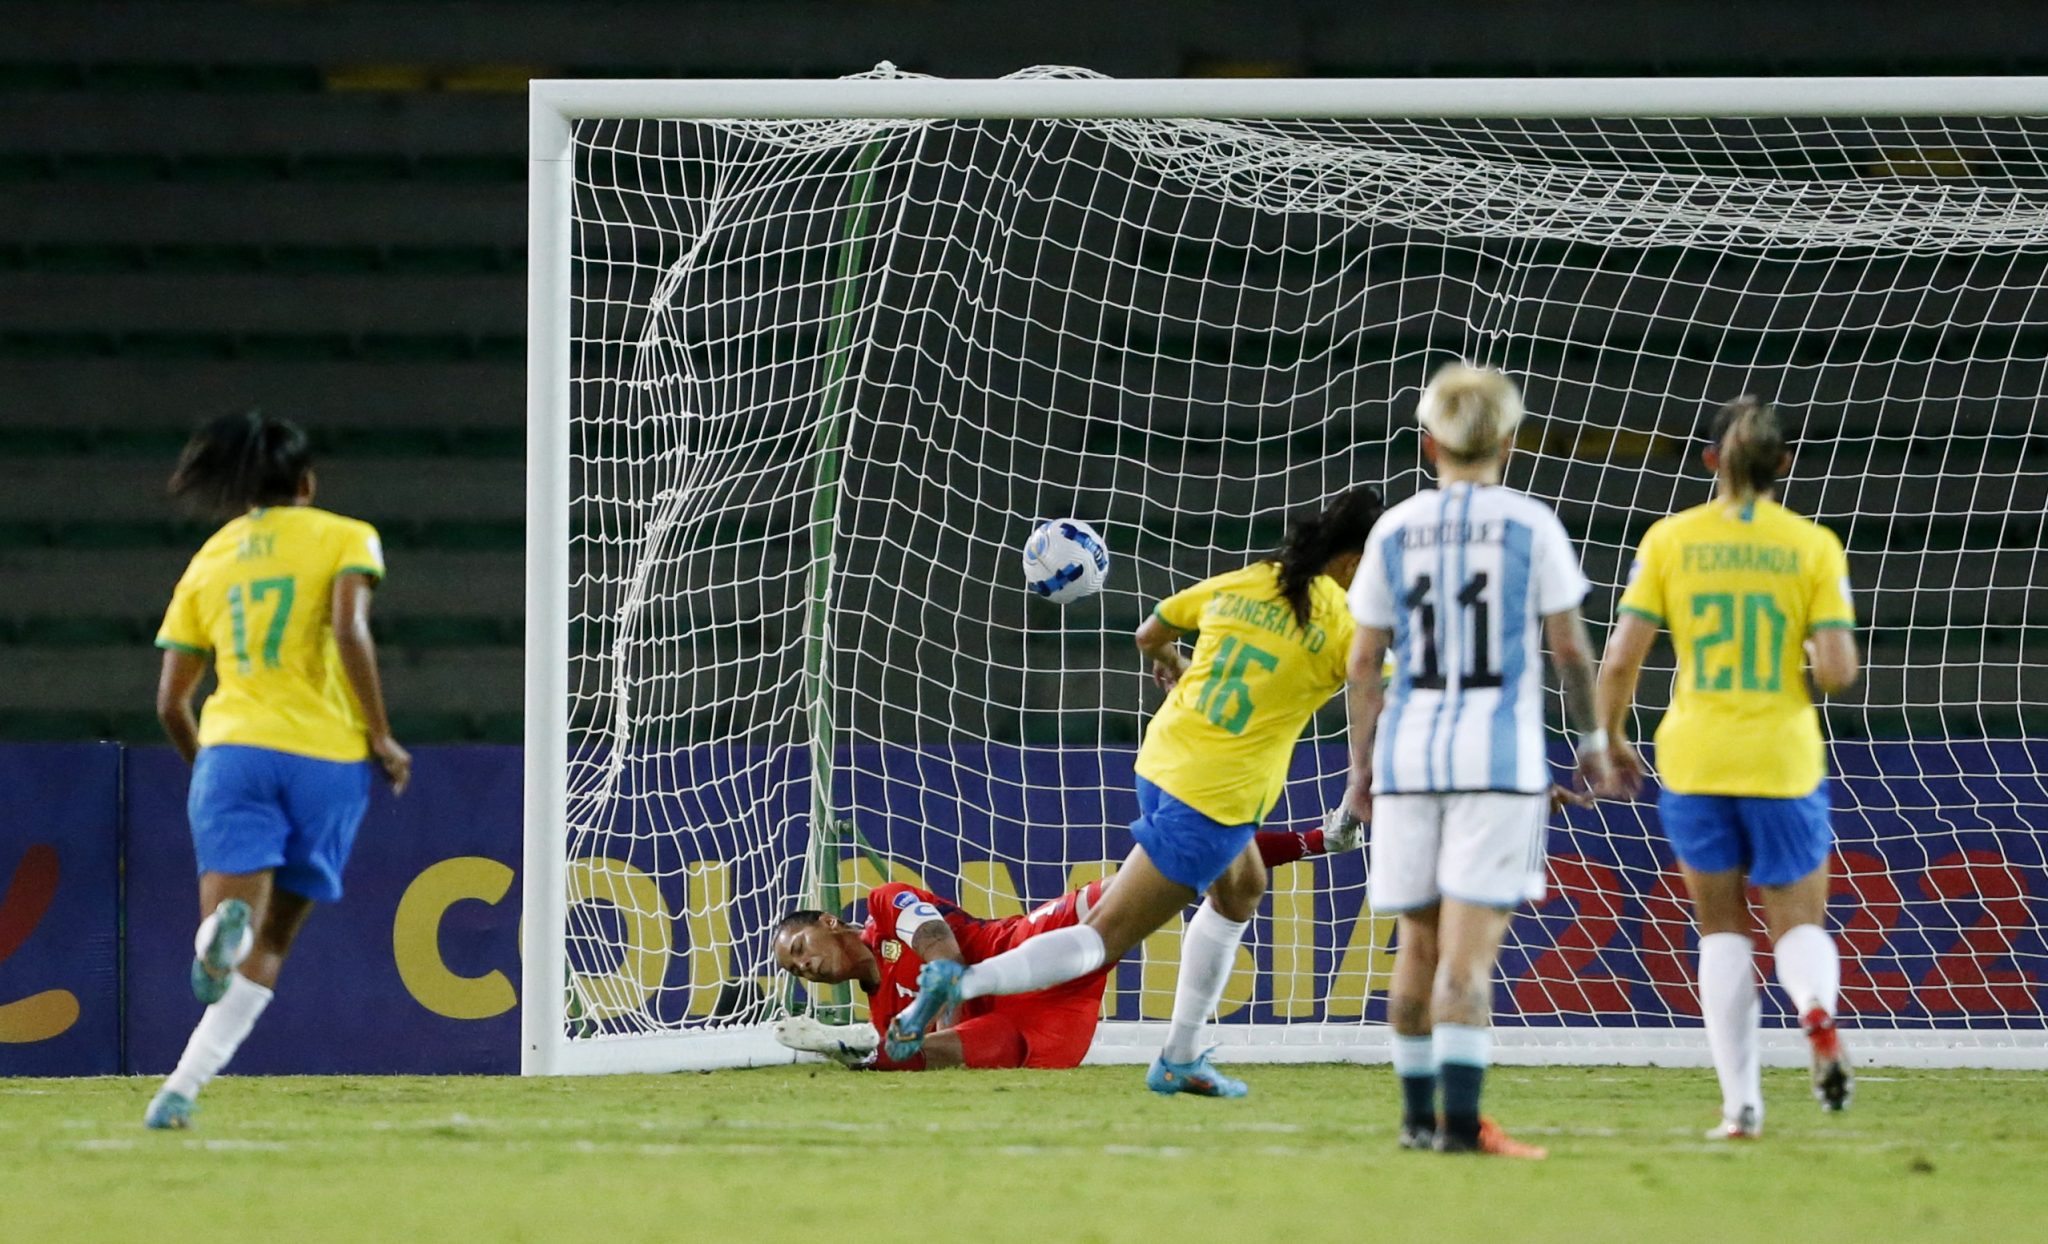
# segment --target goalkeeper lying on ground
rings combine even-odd
[[[804,980],[825,985],[856,981],[867,995],[871,1024],[827,1025],[807,1016],[789,1017],[776,1024],[776,1039],[789,1048],[826,1055],[850,1067],[884,1070],[929,1070],[963,1066],[975,1068],[1072,1068],[1087,1054],[1098,1023],[1103,992],[1113,962],[1088,975],[1039,992],[973,999],[960,1008],[951,1025],[927,1035],[920,1054],[899,1063],[879,1050],[880,1036],[896,1013],[917,994],[918,970],[927,959],[948,959],[971,964],[1007,950],[1037,934],[1079,924],[1115,879],[1102,879],[1020,916],[981,920],[928,891],[900,883],[888,883],[869,892],[865,925],[857,928],[828,913],[798,910],[782,920],[774,935],[773,951],[778,967]],[[1353,824],[1342,841],[1323,832],[1261,832],[1255,839],[1268,869],[1309,856],[1358,848],[1363,827]]]

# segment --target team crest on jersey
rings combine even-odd
[[[885,961],[893,963],[900,959],[903,952],[903,946],[901,942],[891,939],[881,944],[881,955]]]

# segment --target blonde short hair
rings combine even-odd
[[[1421,395],[1417,410],[1418,421],[1443,450],[1460,459],[1472,460],[1492,457],[1519,426],[1525,412],[1516,386],[1501,371],[1459,363],[1444,366],[1435,373]]]

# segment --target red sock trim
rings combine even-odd
[[[1263,862],[1268,869],[1300,860],[1305,854],[1320,853],[1320,843],[1321,831],[1312,831],[1318,840],[1313,851],[1307,843],[1308,835],[1286,831],[1269,831],[1256,834],[1255,839]]]

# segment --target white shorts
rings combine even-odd
[[[1445,898],[1506,910],[1525,902],[1540,902],[1545,894],[1545,846],[1549,808],[1549,795],[1482,792],[1478,793],[1375,795],[1373,802],[1368,884],[1368,901],[1374,913],[1393,914],[1426,908]]]

